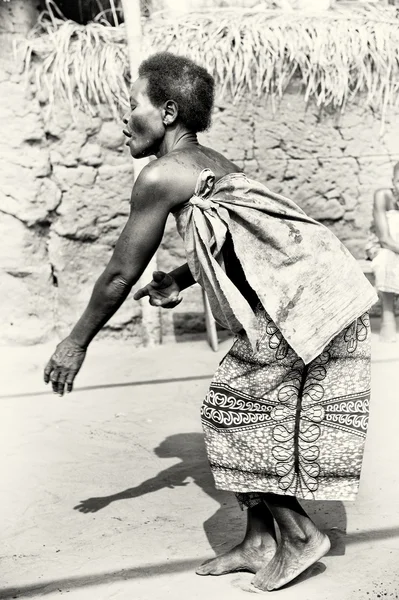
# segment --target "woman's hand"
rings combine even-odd
[[[72,391],[74,380],[81,367],[86,355],[86,350],[68,337],[57,345],[56,349],[46,366],[44,372],[44,380],[46,384],[51,381],[54,393],[57,393],[63,397],[65,386],[68,393]]]
[[[155,271],[153,274],[153,280],[134,294],[134,299],[137,300],[149,295],[149,303],[153,306],[159,306],[165,308],[173,308],[179,304],[183,298],[179,296],[180,289],[175,280],[171,275],[161,271]]]

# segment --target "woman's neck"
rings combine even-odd
[[[198,146],[199,144],[197,134],[187,130],[178,128],[174,129],[171,128],[166,131],[164,138],[158,152],[156,153],[157,159],[173,151],[174,150],[178,150],[193,146]]]

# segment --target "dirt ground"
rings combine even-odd
[[[56,598],[67,593],[70,600],[214,600],[245,600],[250,592],[257,593],[250,573],[238,573],[220,577],[200,577],[194,574],[195,565],[239,542],[243,533],[245,518],[232,495],[216,491],[207,465],[199,417],[200,404],[215,367],[232,343],[225,340],[216,354],[201,340],[145,349],[132,349],[125,343],[95,342],[91,347],[74,393],[61,399],[42,383],[42,369],[54,345],[1,349],[2,382],[0,432],[1,456],[0,504],[3,519],[0,570],[0,598]],[[372,409],[359,497],[355,503],[329,502],[307,502],[305,506],[319,526],[332,538],[331,552],[293,584],[273,594],[280,600],[370,600],[399,598],[399,487],[398,483],[399,345],[381,345],[374,333]]]

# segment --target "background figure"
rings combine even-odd
[[[395,295],[399,294],[399,162],[394,167],[393,172],[392,187],[376,190],[374,198],[373,227],[366,250],[367,255],[372,261],[372,265],[375,277],[375,285],[382,298],[382,320],[380,337],[383,342],[396,342],[396,323],[394,311],[394,301]]]

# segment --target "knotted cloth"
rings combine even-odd
[[[199,176],[193,197],[174,213],[179,234],[183,237],[188,266],[194,278],[206,291],[212,312],[217,322],[234,333],[245,332],[255,351],[259,335],[257,319],[247,301],[225,273],[222,248],[229,231],[237,255],[249,284],[256,293],[261,303],[289,344],[306,364],[312,361],[335,336],[358,317],[370,309],[378,297],[352,255],[328,228],[309,217],[295,203],[281,195],[272,192],[265,186],[248,178],[242,173],[234,173],[224,176],[215,183],[215,175],[210,169],[204,169]]]

